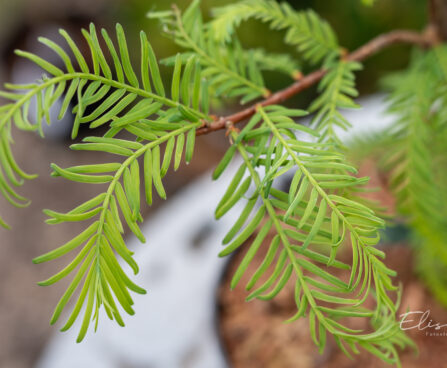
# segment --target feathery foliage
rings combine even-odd
[[[344,153],[348,152],[347,148],[336,132],[342,130],[346,131],[350,129],[351,125],[347,119],[343,116],[343,110],[350,109],[357,109],[360,107],[353,99],[359,95],[355,85],[355,72],[362,69],[362,65],[358,62],[347,61],[343,60],[332,60],[328,59],[325,65],[327,72],[319,85],[318,90],[320,94],[309,107],[309,111],[315,113],[310,125],[319,133],[318,142],[329,144],[332,149]],[[381,209],[376,202],[366,198],[362,194],[370,190],[362,186],[347,186],[344,188],[333,189],[341,196],[362,204],[380,213]],[[326,175],[351,175],[352,171],[348,167],[338,166],[327,164],[324,171]]]
[[[149,18],[158,19],[162,22],[166,34],[172,38],[176,43],[187,51],[183,55],[183,59],[193,55],[198,59],[203,69],[203,75],[209,85],[217,96],[234,97],[241,97],[241,103],[245,103],[262,96],[266,97],[271,93],[265,86],[258,60],[243,50],[237,39],[233,39],[231,43],[224,48],[214,40],[214,36],[211,29],[205,32],[207,25],[203,23],[199,0],[194,0],[182,16],[178,8],[168,11],[147,13]],[[264,70],[269,60],[265,59],[263,62]],[[169,58],[166,63],[173,64],[173,58]]]
[[[360,63],[356,62],[338,61],[334,62],[332,61],[325,64],[328,72],[322,80],[319,86],[319,92],[322,92],[309,108],[310,112],[316,112],[312,122],[313,125],[320,134],[319,139],[320,142],[331,142],[340,147],[344,146],[336,134],[336,128],[338,127],[344,130],[348,130],[351,126],[339,110],[342,109],[354,109],[360,107],[351,99],[358,96],[358,92],[355,87],[355,79],[354,72],[360,70],[362,67]]]
[[[420,271],[428,286],[443,303],[447,305],[447,294],[444,289],[446,284],[441,270],[447,265],[447,249],[444,245],[447,225],[445,214],[447,203],[445,194],[446,180],[442,173],[437,174],[436,166],[439,158],[445,156],[445,145],[442,141],[445,136],[445,122],[446,112],[444,100],[447,77],[444,63],[447,59],[446,48],[441,46],[428,53],[416,55],[409,69],[400,75],[387,79],[391,89],[389,112],[397,119],[389,134],[394,143],[388,147],[383,161],[384,167],[391,171],[390,184],[397,200],[398,211],[407,217],[408,222],[416,233],[414,243]]]
[[[357,172],[345,160],[340,152],[332,149],[330,144],[297,140],[294,132],[302,131],[313,136],[319,136],[316,131],[295,123],[290,117],[306,115],[302,110],[292,110],[279,106],[270,106],[259,110],[239,134],[233,133],[233,145],[214,173],[214,178],[218,178],[237,149],[244,161],[216,209],[216,218],[220,217],[246,196],[247,203],[237,222],[224,239],[225,248],[219,255],[224,256],[235,251],[257,231],[256,235],[232,280],[232,288],[236,285],[263,244],[267,234],[272,230],[275,234],[265,258],[247,285],[247,290],[251,290],[263,275],[271,272],[270,277],[247,297],[248,301],[254,298],[269,300],[278,294],[289,281],[295,283],[295,298],[298,313],[290,319],[295,320],[308,313],[311,337],[322,352],[325,346],[327,332],[332,334],[343,351],[348,346],[352,352],[358,353],[357,345],[374,352],[385,361],[396,364],[399,360],[395,345],[408,345],[408,340],[399,328],[394,316],[398,307],[388,294],[397,290],[389,278],[396,274],[382,263],[384,253],[375,247],[380,239],[379,231],[384,225],[384,221],[362,204],[332,193],[345,188],[364,184],[368,178],[359,178],[349,175],[327,174],[324,169],[331,167]],[[373,332],[352,329],[339,322],[340,317],[368,318],[374,328]],[[275,188],[274,181],[292,168],[296,169],[288,194]],[[353,255],[352,264],[347,264],[337,260],[337,252],[345,243],[350,243]],[[334,268],[348,273],[348,283],[333,274]],[[365,306],[372,299],[376,299],[376,308],[371,310]],[[262,178],[255,167],[262,167],[265,173]],[[250,193],[251,183],[256,188]],[[268,220],[262,222],[265,214]]]
[[[123,30],[119,24],[116,29],[119,53],[105,30],[101,32],[114,64],[108,62],[100,45],[95,27],[91,24],[90,31],[82,30],[90,49],[94,68],[89,68],[79,49],[65,31],[60,32],[72,50],[80,70],[76,71],[70,58],[61,47],[46,39],[39,40],[56,52],[66,65],[64,71],[35,55],[20,51],[16,54],[27,58],[43,68],[51,77],[44,76],[38,83],[26,86],[6,85],[10,91],[1,95],[16,102],[2,108],[0,126],[3,130],[2,148],[2,166],[13,186],[22,183],[14,177],[14,171],[23,178],[30,178],[18,168],[10,153],[8,136],[12,122],[21,129],[42,131],[43,118],[50,124],[49,113],[56,101],[65,93],[59,119],[63,117],[75,97],[75,120],[72,131],[72,138],[76,137],[81,124],[88,124],[92,129],[108,123],[109,128],[103,137],[86,137],[81,144],[73,144],[70,149],[111,153],[125,161],[114,160],[110,163],[78,166],[64,169],[52,163],[53,174],[75,182],[108,185],[107,190],[65,214],[45,209],[49,224],[95,220],[80,234],[60,247],[34,259],[35,263],[47,262],[79,248],[78,254],[68,266],[39,285],[50,285],[69,275],[79,266],[72,281],[56,308],[50,323],[55,323],[78,287],[80,292],[71,315],[62,330],[71,327],[85,303],[85,312],[78,340],[82,341],[93,315],[98,323],[99,309],[103,305],[108,316],[123,325],[117,303],[129,314],[133,314],[132,301],[129,291],[140,293],[146,292],[132,282],[117,261],[117,254],[137,273],[138,267],[123,240],[124,229],[120,217],[120,211],[130,229],[142,242],[146,241],[137,224],[142,220],[140,212],[140,181],[144,180],[146,202],[151,205],[154,188],[160,198],[166,198],[162,180],[172,163],[177,170],[184,153],[186,162],[191,160],[194,148],[195,131],[208,111],[208,89],[203,85],[200,66],[192,56],[185,62],[177,60],[172,81],[170,99],[166,96],[157,61],[145,34],[141,33],[141,61],[139,77],[132,67]],[[2,177],[0,179],[6,195],[14,205],[20,205],[24,199],[16,194]],[[37,98],[38,107],[35,126],[28,122],[28,107],[33,96]],[[135,137],[129,140],[115,138],[123,129]],[[139,157],[144,158],[144,178],[140,178]],[[162,156],[160,146],[165,143],[166,147]],[[87,112],[92,105],[93,111]]]
[[[211,24],[211,29],[216,40],[222,42],[227,42],[233,39],[236,27],[243,21],[253,18],[269,24],[272,29],[279,30],[286,30],[285,42],[296,47],[304,59],[313,64],[320,62],[327,57],[339,54],[339,48],[337,39],[333,31],[327,22],[323,20],[312,10],[300,11],[295,11],[290,5],[285,2],[279,3],[272,0],[245,0],[237,3],[228,5],[214,10],[213,14],[215,18]]]
[[[342,113],[344,108],[357,108],[354,72],[361,68],[360,63],[342,60],[337,38],[329,25],[311,10],[297,11],[287,4],[269,0],[245,0],[213,10],[214,18],[208,22],[203,20],[199,0],[194,0],[183,13],[178,9],[148,13],[149,18],[161,20],[165,33],[185,51],[162,61],[174,70],[168,84],[163,82],[155,54],[144,32],[140,34],[140,62],[137,70],[133,67],[123,28],[117,24],[115,42],[104,29],[99,34],[93,25],[82,32],[91,55],[92,65],[87,62],[79,47],[65,31],[60,31],[71,53],[45,37],[38,40],[60,56],[62,68],[28,52],[16,51],[46,72],[39,81],[26,85],[6,84],[6,91],[0,94],[10,102],[0,107],[0,193],[15,206],[25,206],[28,202],[15,191],[24,181],[34,177],[21,170],[12,156],[12,128],[43,133],[42,124],[51,123],[50,114],[61,100],[58,118],[62,119],[70,109],[75,117],[71,137],[76,138],[83,123],[91,128],[106,127],[104,136],[89,136],[70,147],[74,150],[104,152],[115,156],[110,162],[62,168],[52,163],[53,176],[81,183],[100,184],[105,190],[67,213],[45,210],[49,224],[86,221],[84,231],[58,248],[34,259],[35,263],[51,261],[69,253],[75,253],[69,265],[39,285],[50,285],[72,274],[72,280],[56,307],[51,323],[57,322],[70,300],[75,304],[62,330],[68,330],[83,312],[78,341],[83,339],[92,321],[97,325],[101,306],[110,318],[123,325],[122,310],[133,315],[131,292],[145,294],[144,290],[131,280],[119,259],[137,273],[139,268],[124,241],[125,228],[131,230],[141,242],[146,241],[138,225],[142,220],[140,191],[143,186],[147,204],[151,205],[154,194],[164,199],[166,195],[162,180],[172,165],[176,171],[183,159],[189,164],[193,156],[196,130],[212,121],[210,96],[221,101],[237,98],[242,104],[271,94],[263,79],[263,71],[274,71],[298,80],[300,66],[291,55],[271,54],[262,49],[245,50],[236,37],[236,27],[250,18],[268,23],[271,29],[285,31],[285,42],[296,47],[303,60],[309,64],[321,64],[327,71],[318,88],[319,95],[308,109],[315,114],[310,127],[297,123],[308,112],[276,105],[259,107],[240,133],[228,121],[231,144],[212,176],[217,180],[235,155],[241,155],[243,161],[216,209],[216,218],[222,217],[239,201],[247,202],[238,219],[223,240],[225,248],[219,255],[226,256],[246,245],[249,249],[230,283],[234,289],[259,251],[266,247],[266,255],[246,286],[249,299],[271,300],[289,283],[293,283],[297,312],[289,321],[308,316],[311,338],[322,353],[329,333],[347,355],[359,353],[359,346],[391,364],[400,364],[397,349],[413,344],[400,329],[396,317],[400,294],[391,278],[396,274],[384,264],[384,253],[377,248],[384,222],[367,201],[358,196],[368,179],[356,177],[357,170],[346,158],[344,145],[336,133],[337,128],[349,129],[350,125]],[[418,57],[406,74],[390,80],[395,82],[390,111],[400,116],[389,136],[394,143],[385,161],[393,171],[391,180],[402,213],[408,215],[429,255],[420,252],[426,264],[437,264],[425,274],[434,290],[443,290],[443,280],[436,276],[447,262],[447,254],[441,241],[446,218],[436,205],[444,195],[443,178],[434,171],[433,156],[444,149],[441,137],[445,137],[447,57],[443,46]],[[286,172],[294,174],[288,192],[279,190],[277,183]],[[369,322],[365,329],[353,329],[345,319],[359,319]],[[37,104],[35,119],[28,117],[32,100]],[[265,245],[267,236],[272,233],[273,241]],[[5,221],[0,218],[0,225],[7,227]]]
[[[152,204],[153,187],[161,198],[167,198],[161,181],[175,157],[175,166],[178,167],[184,149],[185,135],[188,135],[186,146],[186,160],[193,149],[196,123],[170,123],[157,121],[153,127],[145,122],[137,123],[146,127],[133,133],[139,141],[128,141],[114,138],[98,137],[87,137],[82,144],[75,144],[70,147],[76,150],[101,151],[125,157],[125,161],[102,164],[79,166],[63,169],[53,164],[53,176],[60,176],[69,180],[84,183],[100,184],[107,183],[108,187],[106,191],[66,213],[60,213],[49,210],[44,211],[49,217],[46,223],[53,224],[84,221],[97,218],[86,230],[70,241],[60,247],[34,259],[35,264],[55,259],[76,249],[80,248],[79,252],[71,263],[60,272],[39,284],[44,286],[52,284],[67,276],[79,265],[79,269],[55,310],[51,323],[55,323],[76,289],[82,284],[81,291],[73,311],[62,330],[69,329],[78,316],[83,304],[86,303],[85,315],[78,338],[80,342],[84,337],[92,317],[98,322],[99,308],[103,305],[110,319],[115,319],[119,325],[124,325],[116,304],[116,300],[127,313],[134,314],[129,290],[143,295],[145,291],[133,283],[125,273],[116,258],[118,254],[130,266],[134,273],[138,274],[138,267],[132,257],[133,253],[126,247],[123,237],[124,229],[120,217],[120,211],[129,229],[144,243],[145,239],[138,226],[138,222],[143,220],[140,213],[140,183],[143,179],[147,204]],[[144,157],[144,178],[140,177],[139,157]],[[162,159],[160,152],[160,145],[166,142],[166,148]],[[171,131],[159,130],[165,123]]]

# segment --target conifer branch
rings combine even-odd
[[[386,254],[377,248],[385,221],[377,216],[371,205],[357,196],[369,178],[356,176],[358,170],[346,159],[344,148],[333,128],[350,126],[339,110],[358,107],[354,100],[357,95],[354,72],[361,68],[361,61],[394,44],[407,43],[426,48],[439,45],[441,27],[432,22],[423,33],[399,30],[378,36],[350,54],[341,48],[330,25],[311,10],[297,11],[286,3],[272,0],[245,0],[216,10],[213,22],[204,22],[199,0],[193,0],[184,13],[176,9],[148,14],[161,21],[164,30],[184,51],[161,62],[173,68],[169,92],[165,88],[156,56],[145,33],[140,34],[140,60],[138,74],[133,67],[124,31],[119,24],[116,28],[116,45],[105,29],[98,34],[93,24],[82,32],[92,56],[91,67],[66,31],[60,31],[73,57],[50,39],[38,39],[59,56],[65,66],[53,64],[38,56],[24,51],[17,51],[18,55],[28,59],[48,73],[33,84],[6,84],[0,95],[11,102],[0,107],[0,194],[16,207],[25,207],[29,202],[14,190],[26,180],[34,178],[20,169],[11,153],[12,127],[43,133],[42,123],[52,123],[51,108],[59,109],[58,121],[71,109],[74,116],[72,138],[76,138],[82,123],[94,128],[106,125],[109,130],[102,136],[90,136],[70,147],[74,150],[102,152],[122,157],[107,163],[62,168],[52,163],[53,174],[75,182],[108,185],[107,190],[66,213],[44,210],[49,225],[69,222],[94,221],[80,234],[63,245],[34,259],[35,264],[50,261],[76,250],[77,254],[65,268],[38,285],[47,286],[75,273],[70,284],[56,307],[50,323],[55,323],[70,300],[77,300],[62,331],[69,329],[84,310],[78,342],[83,339],[92,321],[96,330],[101,309],[121,326],[125,324],[120,313],[134,314],[131,291],[142,295],[146,291],[134,283],[120,265],[119,259],[128,264],[136,275],[139,269],[124,241],[125,224],[143,243],[140,187],[144,187],[146,203],[151,206],[154,193],[166,200],[162,180],[171,166],[177,171],[183,159],[188,164],[193,155],[196,136],[227,128],[231,134],[231,145],[214,171],[213,179],[217,180],[238,152],[244,160],[216,208],[215,217],[219,219],[241,201],[248,203],[223,240],[225,247],[220,256],[229,255],[247,243],[257,233],[231,282],[232,289],[237,285],[271,230],[276,232],[263,261],[246,286],[247,291],[256,286],[246,299],[270,300],[275,297],[291,279],[295,282],[296,315],[289,321],[308,315],[311,338],[323,353],[328,332],[347,355],[361,347],[389,363],[399,365],[398,347],[413,346],[395,321],[401,293],[391,282],[396,273],[383,263]],[[440,195],[435,184],[439,174],[431,175],[432,137],[442,136],[447,114],[445,92],[447,49],[441,45],[428,52],[416,53],[408,77],[398,81],[391,105],[402,116],[396,123],[393,137],[397,154],[389,158],[398,207],[404,215],[418,213],[414,218],[436,223],[436,228],[413,220],[409,223],[426,239],[431,257],[447,262],[446,253],[437,239],[438,229],[445,228],[445,216],[437,211]],[[284,42],[295,47],[304,62],[324,66],[303,77],[293,56],[244,49],[234,33],[238,24],[251,18],[270,24],[270,29],[286,31]],[[319,95],[308,110],[317,114],[308,128],[294,119],[307,115],[307,111],[280,106],[282,102],[319,82]],[[228,116],[216,117],[209,112],[215,100],[237,99],[243,104],[264,97],[252,106]],[[262,78],[265,70],[283,73],[296,80],[292,85],[271,95]],[[339,321],[340,317],[367,318],[373,331],[352,329]],[[338,248],[351,244],[352,262],[344,263],[337,259]],[[278,178],[295,171],[287,192],[277,189]],[[240,132],[232,125],[251,118]],[[258,285],[273,263],[274,269],[270,277]],[[30,105],[35,99],[37,107],[30,122]],[[444,284],[441,280],[431,288],[438,291]],[[333,268],[344,270],[346,274],[340,278]],[[303,133],[311,139],[301,140],[297,133]],[[431,271],[425,278],[432,280],[437,276]],[[8,227],[1,217],[0,226]]]

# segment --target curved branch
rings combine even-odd
[[[210,123],[206,124],[197,130],[196,135],[202,135],[226,128],[227,122],[238,123],[250,117],[256,113],[256,109],[258,105],[266,106],[280,103],[308,88],[320,81],[327,72],[325,69],[319,69],[303,77],[288,87],[273,94],[268,98],[245,109],[228,116],[221,117]],[[345,59],[351,61],[361,61],[377,53],[383,49],[395,44],[404,43],[417,45],[421,47],[431,47],[436,41],[429,29],[426,31],[422,33],[406,30],[396,30],[379,36],[373,39],[353,52],[345,56]]]

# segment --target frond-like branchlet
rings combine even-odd
[[[247,284],[247,290],[252,290],[263,275],[270,273],[270,277],[253,291],[247,298],[270,299],[276,296],[288,282],[294,282],[297,312],[292,321],[308,314],[311,336],[322,352],[325,345],[327,332],[332,334],[341,348],[357,353],[357,345],[362,347],[390,363],[399,362],[396,346],[407,340],[395,319],[398,302],[389,295],[397,291],[390,278],[396,274],[383,264],[384,253],[376,248],[380,238],[379,231],[385,224],[372,210],[360,203],[337,194],[347,187],[360,186],[366,182],[368,178],[357,178],[348,174],[326,173],[327,167],[356,172],[339,151],[333,149],[329,143],[300,141],[294,136],[298,130],[315,137],[319,134],[314,130],[295,123],[292,117],[305,115],[304,111],[287,109],[279,106],[262,107],[240,133],[233,133],[233,143],[227,154],[216,169],[214,177],[218,178],[237,150],[244,161],[217,208],[215,217],[220,218],[239,201],[248,197],[247,203],[237,222],[224,239],[226,247],[221,253],[223,257],[237,250],[257,231],[256,235],[232,280],[232,287],[236,285],[259,249],[264,246],[265,237],[271,230],[276,234],[270,244],[264,260]],[[351,329],[340,321],[341,317],[367,318],[373,331]],[[274,183],[277,178],[291,169],[296,169],[288,194],[276,189]],[[338,250],[345,244],[350,244],[352,251],[352,264],[347,264],[337,259]],[[373,299],[376,303],[374,308],[368,308]],[[346,273],[345,277],[336,275]]]
[[[354,72],[362,69],[362,65],[356,62],[334,59],[328,59],[325,64],[327,72],[319,85],[318,91],[320,94],[313,102],[309,108],[310,112],[315,113],[310,125],[319,133],[318,142],[329,144],[331,149],[342,153],[346,153],[346,147],[339,137],[340,130],[348,131],[351,126],[350,122],[344,117],[343,110],[348,109],[356,109],[360,106],[352,100],[359,95],[355,83],[355,76]],[[364,191],[369,191],[368,187],[360,186],[349,186],[340,191],[340,188],[334,190],[340,195],[360,203],[376,211],[380,210],[378,204],[362,195]],[[349,168],[337,167],[332,167],[328,164],[325,173],[329,175],[351,175],[353,172]]]
[[[320,62],[327,57],[339,54],[339,48],[336,36],[327,22],[321,19],[316,13],[311,10],[301,11],[295,11],[290,5],[285,2],[280,3],[272,0],[245,0],[213,10],[214,19],[211,23],[211,29],[216,40],[220,42],[230,42],[235,36],[235,29],[241,22],[253,18],[268,23],[272,29],[281,30],[286,30],[285,42],[290,45],[297,46],[298,50],[304,59],[314,64]]]
[[[355,109],[359,107],[352,99],[358,96],[358,92],[355,87],[355,77],[354,72],[363,68],[358,62],[338,61],[327,62],[325,67],[329,70],[320,83],[318,91],[322,94],[310,105],[309,111],[316,113],[312,121],[313,128],[319,132],[319,141],[322,142],[332,143],[340,148],[344,146],[337,135],[337,129],[347,130],[352,126],[341,113],[340,109]]]
[[[78,316],[83,304],[87,304],[78,342],[84,337],[92,317],[98,320],[99,308],[103,305],[109,318],[116,320],[118,324],[123,325],[117,303],[128,313],[133,315],[132,302],[129,292],[146,293],[132,282],[117,261],[117,254],[130,266],[136,275],[139,269],[132,257],[133,253],[127,248],[123,239],[124,230],[120,214],[124,217],[126,224],[142,243],[145,239],[137,223],[143,220],[140,211],[140,184],[144,182],[146,202],[151,206],[154,187],[160,198],[167,199],[162,180],[171,164],[177,169],[184,151],[186,160],[190,161],[194,146],[195,130],[201,123],[154,121],[144,120],[131,124],[129,131],[136,136],[136,141],[128,141],[115,138],[97,137],[84,138],[84,143],[71,145],[71,149],[105,152],[126,158],[123,162],[114,162],[103,164],[77,166],[65,169],[53,164],[53,176],[59,176],[72,181],[95,184],[108,184],[107,190],[94,198],[89,200],[66,214],[48,210],[43,211],[49,216],[47,223],[54,224],[65,222],[76,222],[96,219],[83,233],[55,250],[34,259],[35,264],[55,259],[76,249],[80,250],[73,261],[64,269],[49,279],[39,284],[44,286],[52,284],[67,276],[80,266],[72,282],[56,307],[51,323],[55,323],[76,289],[80,287],[81,291],[73,311],[62,330],[69,329]],[[144,157],[144,177],[140,179],[140,166],[138,162],[139,157]],[[162,156],[160,146],[166,142],[166,147]]]
[[[125,159],[104,164],[76,166],[64,169],[53,163],[53,174],[75,182],[109,185],[107,190],[67,213],[45,210],[51,224],[94,220],[81,234],[60,247],[33,260],[38,263],[55,259],[77,249],[78,253],[67,267],[40,285],[50,285],[75,272],[75,276],[56,308],[51,323],[55,323],[75,292],[80,289],[74,308],[63,330],[70,328],[85,304],[84,316],[78,340],[82,340],[92,319],[98,321],[99,309],[103,305],[108,316],[123,325],[118,306],[133,315],[132,302],[129,292],[145,293],[130,280],[117,260],[118,254],[137,274],[138,268],[123,240],[124,229],[120,217],[120,212],[130,230],[144,243],[144,238],[137,223],[142,220],[140,212],[140,181],[144,180],[147,204],[152,204],[153,187],[161,198],[166,198],[162,180],[172,163],[177,170],[184,153],[186,162],[191,160],[194,148],[195,130],[202,124],[200,119],[208,117],[208,91],[197,59],[193,56],[186,61],[176,60],[170,91],[171,97],[167,97],[155,55],[145,33],[141,32],[141,58],[140,73],[136,72],[131,64],[126,41],[122,27],[117,25],[118,52],[106,31],[102,29],[102,35],[113,64],[109,63],[100,44],[95,27],[91,25],[90,30],[83,32],[91,53],[94,66],[90,68],[76,45],[65,31],[60,32],[69,45],[79,66],[79,71],[61,47],[46,39],[39,40],[58,54],[65,65],[64,70],[28,52],[18,51],[18,55],[28,58],[50,74],[34,84],[25,86],[6,85],[10,92],[1,92],[2,97],[10,99],[13,103],[3,106],[0,113],[1,149],[0,162],[6,176],[0,173],[0,191],[14,205],[22,205],[24,199],[15,193],[7,180],[13,185],[22,184],[15,174],[24,179],[31,178],[18,168],[11,154],[9,136],[12,123],[19,129],[42,131],[43,119],[50,123],[50,111],[58,100],[64,98],[58,119],[63,117],[72,103],[75,117],[71,138],[76,138],[81,124],[89,124],[91,129],[107,124],[108,129],[103,137],[86,137],[81,144],[72,144],[71,149],[109,153]],[[36,124],[29,123],[28,108],[33,97],[37,102]],[[135,138],[126,140],[115,137],[121,130],[131,134]],[[144,158],[144,178],[140,178],[139,157]],[[159,148],[164,142],[166,146],[164,152]]]

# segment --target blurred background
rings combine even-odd
[[[35,284],[60,268],[58,264],[32,265],[31,259],[65,241],[80,231],[80,224],[52,226],[44,225],[43,207],[67,211],[94,194],[95,188],[50,178],[49,162],[56,162],[63,167],[85,163],[99,162],[106,159],[97,154],[93,157],[68,150],[71,119],[68,119],[48,129],[48,139],[42,140],[31,133],[14,132],[16,158],[25,169],[39,174],[39,178],[25,184],[21,193],[32,200],[31,206],[25,210],[13,209],[0,198],[0,213],[12,227],[12,231],[0,230],[0,367],[11,368],[34,367],[51,337],[59,332],[48,324],[52,311],[65,287],[64,283],[43,289]],[[81,40],[80,29],[93,21],[98,26],[112,30],[116,22],[121,23],[126,31],[131,51],[139,46],[138,30],[145,30],[159,58],[171,56],[177,51],[173,43],[161,35],[158,23],[144,18],[148,10],[162,10],[172,5],[173,1],[147,0],[0,0],[0,81],[25,82],[40,77],[40,71],[14,56],[13,49],[20,48],[45,56],[47,51],[37,43],[37,36],[43,36],[60,42],[58,28],[64,28],[77,40]],[[312,7],[332,24],[342,44],[351,51],[379,33],[396,28],[422,29],[426,21],[426,3],[420,0],[378,0],[373,8],[362,6],[358,0],[331,1],[323,0],[288,1],[298,9]],[[228,146],[222,132],[198,138],[194,159],[187,168],[183,167],[174,175],[168,174],[165,182],[169,198],[200,175],[212,168]],[[404,67],[408,63],[409,47],[395,46],[368,60],[365,69],[358,76],[360,92],[365,95],[377,92],[379,78],[390,71]],[[282,34],[269,32],[266,26],[256,22],[247,22],[242,25],[239,32],[242,42],[248,47],[265,47],[271,51],[288,52],[281,42]],[[266,83],[272,91],[282,87],[289,81],[280,77],[266,75]],[[211,8],[229,3],[221,0],[202,0],[204,14],[209,14]],[[314,92],[310,90],[289,103],[304,108]],[[149,223],[163,204],[156,202],[152,208],[146,209],[145,218]],[[174,2],[183,8],[190,2],[179,0]],[[198,238],[207,228],[197,228]],[[216,247],[215,255],[217,256],[217,244],[206,244],[210,247]],[[162,66],[162,73],[170,71]],[[131,52],[137,59],[140,54]]]

